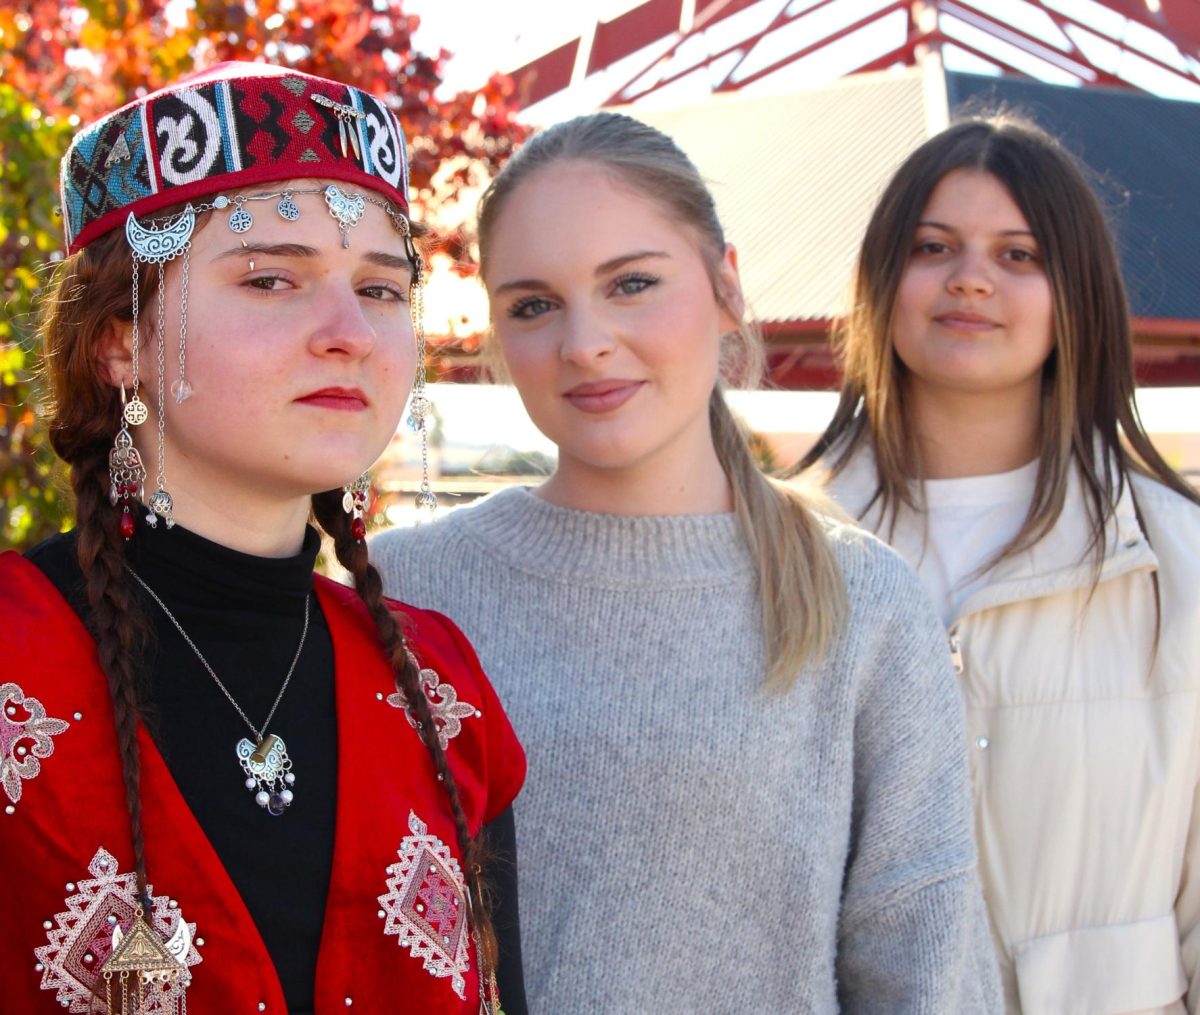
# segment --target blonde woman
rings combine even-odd
[[[423,531],[386,533],[373,546],[386,577],[425,605],[452,610],[470,634],[529,751],[530,775],[523,799],[521,893],[531,1009],[543,1012],[983,1012],[996,1010],[995,973],[977,884],[958,696],[939,627],[909,570],[877,541],[823,515],[818,504],[761,476],[719,389],[722,361],[749,353],[736,264],[700,176],[669,138],[631,118],[603,112],[551,128],[531,141],[494,182],[479,213],[482,262],[499,352],[535,423],[559,446],[557,470],[540,488],[506,490]]]
[[[1028,123],[1008,117],[959,123],[926,143],[896,173],[872,217],[859,257],[854,311],[844,327],[845,382],[835,419],[802,466],[827,465],[834,497],[909,559],[940,608],[965,696],[981,863],[1009,1012],[1033,1015],[1196,1012],[1200,1006],[1200,850],[1195,799],[1200,769],[1200,498],[1168,467],[1146,436],[1135,410],[1130,323],[1113,239],[1083,174],[1059,144]]]

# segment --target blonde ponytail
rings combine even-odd
[[[755,560],[759,578],[763,617],[763,635],[768,663],[766,687],[779,691],[789,690],[804,664],[821,659],[845,622],[848,608],[845,583],[820,517],[823,495],[764,476],[752,454],[747,427],[731,413],[720,387],[710,398],[710,422],[717,455],[732,487],[735,513],[741,530]]]

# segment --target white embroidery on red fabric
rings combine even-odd
[[[117,859],[100,847],[87,868],[93,878],[67,884],[66,910],[45,923],[49,943],[35,949],[36,971],[42,973],[41,989],[56,992],[56,1001],[69,1011],[84,1013],[104,1010],[104,986],[99,971],[114,949],[114,931],[120,930],[118,938],[129,931],[139,907],[134,873],[119,873]],[[165,896],[154,896],[150,884],[146,889],[153,899],[150,921],[174,957],[188,968],[203,961],[194,944],[195,924],[187,923],[175,902]],[[167,1005],[169,991],[164,984],[162,992],[147,991],[142,1008],[143,1015],[158,1015]]]
[[[0,784],[11,802],[15,804],[22,798],[23,780],[31,780],[39,774],[41,767],[40,759],[48,758],[54,751],[53,737],[69,729],[69,723],[64,720],[48,717],[44,707],[37,698],[25,696],[23,691],[15,682],[0,683]],[[23,711],[26,717],[20,718]]]
[[[434,721],[437,726],[439,743],[444,751],[449,742],[460,734],[462,729],[461,720],[470,716],[481,717],[481,713],[471,704],[459,701],[456,689],[450,684],[441,680],[438,673],[430,668],[419,668],[419,681],[429,701]],[[407,696],[399,690],[386,697],[388,704],[403,710],[411,726],[417,728],[417,722],[408,706]]]
[[[413,834],[404,838],[398,851],[399,861],[386,869],[388,893],[377,897],[386,915],[384,935],[398,935],[398,944],[423,961],[423,968],[436,978],[451,977],[451,986],[459,998],[466,1000],[464,975],[469,969],[469,930],[461,868],[448,847],[435,836],[429,835],[427,825],[410,811],[408,825]]]

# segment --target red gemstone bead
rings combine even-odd
[[[353,539],[357,541],[361,541],[365,538],[366,532],[366,525],[364,519],[360,517],[354,517],[350,523],[350,532]]]
[[[121,516],[119,523],[119,527],[120,533],[124,539],[128,540],[132,538],[135,533],[135,521],[132,515],[127,509]]]

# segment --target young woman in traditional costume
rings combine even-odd
[[[363,538],[368,468],[391,439],[416,374],[413,414],[422,417],[422,341],[414,336],[409,295],[419,293],[421,265],[408,215],[405,145],[397,118],[380,100],[349,86],[267,66],[232,64],[143,98],[80,131],[62,163],[63,209],[69,251],[46,298],[45,336],[52,446],[68,465],[77,503],[77,528],[28,553],[0,556],[0,603],[5,651],[0,666],[0,863],[5,875],[0,971],[5,1012],[464,1012],[496,1011],[496,941],[482,884],[490,872],[483,846],[511,853],[511,803],[524,777],[523,752],[467,641],[445,617],[385,600]],[[353,590],[312,575],[321,541],[310,511],[354,581]],[[506,952],[510,1010],[523,1009],[517,950]],[[512,935],[508,911],[495,924]]]
[[[542,1012],[995,1012],[999,992],[976,874],[959,699],[936,619],[907,567],[877,541],[829,517],[817,501],[763,477],[721,391],[722,366],[748,368],[759,349],[744,324],[736,260],[698,171],[668,137],[628,117],[603,112],[551,128],[530,141],[494,181],[479,212],[482,271],[491,302],[495,342],[533,420],[559,447],[556,473],[538,489],[510,489],[415,532],[385,532],[373,550],[388,581],[399,590],[412,575],[415,602],[458,611],[529,748],[530,776],[521,809],[523,918],[531,1005]]]
[[[909,559],[940,609],[965,697],[981,865],[1010,1013],[1191,1013],[1200,1010],[1200,813],[1200,497],[1162,460],[1136,415],[1130,318],[1112,236],[1087,179],[1061,145],[1027,122],[985,117],[953,126],[918,149],[895,174],[870,221],[858,262],[852,313],[844,324],[845,381],[836,417],[802,466],[827,466],[834,497]]]

